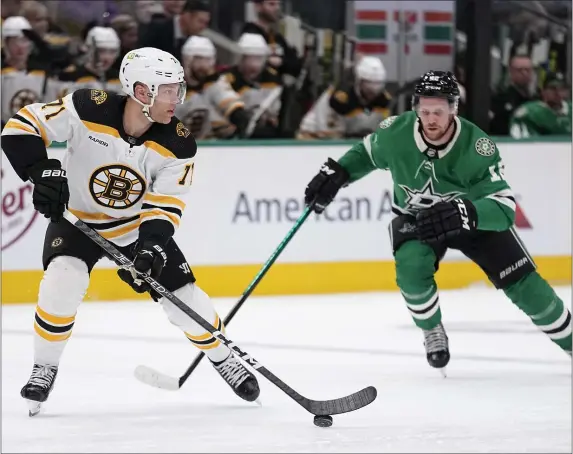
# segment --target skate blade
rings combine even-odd
[[[444,367],[439,369],[440,373],[441,374],[443,378],[447,378],[447,372],[446,367]]]
[[[261,402],[260,398],[257,398],[254,402],[260,407],[262,407],[262,400]]]
[[[40,402],[28,400],[27,401],[29,412],[29,417],[37,416],[40,412],[42,403]]]

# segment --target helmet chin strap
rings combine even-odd
[[[151,117],[149,110],[150,107],[152,107],[148,105],[144,105],[144,106],[142,109],[143,114],[144,114],[148,121],[152,123],[156,121]]]
[[[155,98],[155,96],[151,96],[151,100],[150,104],[146,104],[137,99],[134,95],[130,97],[142,106],[142,112],[149,122],[155,122],[155,121],[151,116],[149,109],[153,106]]]

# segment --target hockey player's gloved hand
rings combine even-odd
[[[162,247],[155,242],[147,240],[142,242],[140,241],[136,242],[133,251],[134,258],[133,263],[136,270],[147,274],[154,279],[158,278],[167,262],[167,256]],[[131,286],[137,293],[143,293],[147,291],[151,291],[150,285],[145,281],[139,278],[137,274],[121,268],[117,272],[120,278]]]
[[[28,176],[34,185],[33,196],[33,202],[34,208],[46,218],[50,218],[53,222],[59,222],[62,218],[65,210],[69,201],[69,191],[66,173],[62,168],[59,160],[55,159],[45,159],[35,164],[27,169]]]
[[[317,213],[322,213],[326,207],[330,204],[338,192],[348,181],[350,177],[347,171],[337,162],[330,158],[321,168],[320,171],[309,183],[305,191],[305,202],[307,206],[314,202],[313,210]]]
[[[455,237],[463,233],[469,233],[477,228],[477,213],[475,207],[469,200],[463,199],[456,199],[449,202],[440,202],[429,208],[418,212],[416,216],[416,225],[418,233],[418,238],[422,241],[428,243],[439,243]]]

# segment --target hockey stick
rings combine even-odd
[[[376,388],[370,386],[352,394],[338,399],[319,401],[308,399],[297,392],[281,380],[245,351],[229,339],[158,282],[147,274],[139,272],[135,269],[131,260],[123,254],[112,244],[67,210],[63,217],[81,231],[104,250],[117,265],[138,275],[140,279],[144,280],[160,295],[166,298],[203,328],[210,333],[237,355],[241,359],[262,375],[310,413],[319,416],[341,414],[357,410],[370,404],[376,399],[377,393]]]
[[[248,125],[246,129],[245,135],[247,138],[251,137],[260,118],[267,110],[271,108],[273,103],[281,96],[283,90],[283,86],[279,86],[272,91],[262,102],[258,109],[254,113],[250,119]]]
[[[296,233],[309,216],[312,210],[311,207],[307,207],[283,240],[275,250],[246,289],[239,300],[227,315],[223,322],[223,326],[227,326],[241,307],[249,297]],[[135,369],[135,375],[137,379],[144,383],[158,388],[170,390],[176,390],[180,389],[201,361],[205,355],[204,352],[200,352],[182,376],[178,377],[173,377],[166,375],[147,366],[141,365]]]

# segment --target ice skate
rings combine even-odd
[[[53,388],[58,369],[57,366],[34,364],[32,373],[30,378],[21,391],[21,396],[26,399],[28,404],[30,417],[37,415],[41,410],[42,403],[46,401]]]
[[[224,361],[217,363],[212,362],[214,367],[217,371],[239,397],[249,402],[255,401],[260,405],[258,398],[260,394],[260,389],[256,377],[250,372],[245,367],[235,356],[232,352]]]
[[[448,339],[443,325],[441,323],[430,330],[424,330],[424,335],[425,339],[424,344],[426,350],[428,363],[431,367],[439,369],[442,375],[446,378],[446,371],[445,367],[449,363],[450,357]]]

